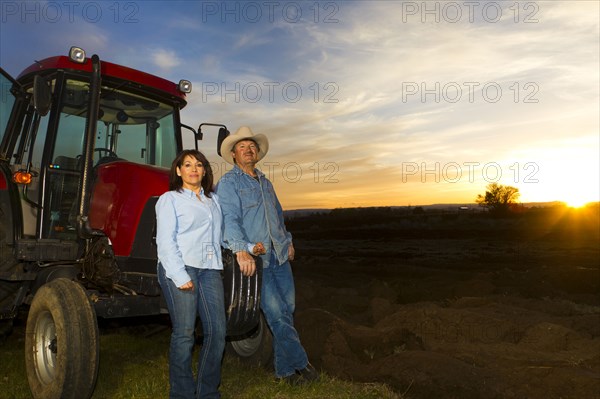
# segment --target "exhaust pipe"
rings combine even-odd
[[[99,57],[95,54],[91,57],[92,67],[92,73],[88,106],[88,117],[86,121],[86,126],[84,142],[84,161],[80,184],[81,190],[81,195],[79,199],[79,210],[77,218],[77,230],[79,238],[89,239],[95,237],[105,235],[102,231],[92,229],[89,224],[89,214],[91,191],[91,185],[93,170],[93,161],[94,141],[97,131],[97,122],[99,114],[101,79],[101,69]]]

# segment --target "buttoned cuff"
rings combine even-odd
[[[236,243],[231,243],[230,248],[233,253],[243,252],[247,251],[248,243],[242,242],[234,242]]]

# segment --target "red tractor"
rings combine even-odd
[[[191,133],[196,147],[202,133],[182,124],[179,111],[186,105],[186,93],[191,92],[191,82],[183,80],[177,84],[140,71],[100,60],[97,55],[87,58],[83,49],[72,47],[68,56],[57,56],[38,61],[26,69],[14,80],[1,69],[0,118],[0,323],[12,325],[12,320],[27,310],[25,349],[27,376],[34,398],[87,398],[93,393],[97,374],[99,353],[98,318],[118,318],[166,314],[166,308],[157,279],[155,203],[160,195],[168,190],[168,168],[183,146],[182,127]],[[224,280],[228,313],[229,351],[249,361],[265,364],[270,358],[269,332],[260,315],[260,273],[250,279],[241,275],[233,256],[224,252]],[[218,145],[229,133],[224,125],[220,125]]]

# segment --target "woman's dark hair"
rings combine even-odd
[[[205,174],[202,179],[201,183],[204,193],[207,197],[211,197],[211,193],[214,191],[213,184],[213,173],[210,164],[205,156],[200,151],[193,149],[189,149],[187,150],[183,150],[174,160],[171,166],[169,184],[169,190],[181,191],[183,186],[183,181],[181,177],[177,175],[177,167],[181,167],[185,158],[191,156],[202,163],[204,168]]]

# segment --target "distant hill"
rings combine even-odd
[[[311,209],[307,209],[291,210],[284,211],[284,217],[288,218],[289,217],[301,217],[310,215],[315,214],[323,214],[330,213],[332,209],[320,208],[315,208]]]
[[[284,211],[284,216],[287,218],[300,217],[316,214],[327,214],[336,209],[377,209],[375,208],[403,209],[410,210],[416,208],[421,208],[424,210],[428,210],[463,211],[479,212],[486,210],[475,203],[438,203],[440,204],[419,205],[397,206],[371,207],[347,208],[316,208],[306,209],[288,210]],[[541,208],[561,206],[565,206],[565,203],[558,201],[552,201],[550,202],[532,202],[518,204],[526,208]]]

